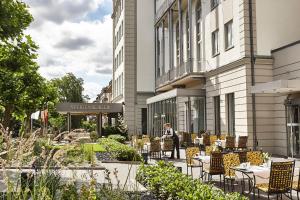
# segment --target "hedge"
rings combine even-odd
[[[111,139],[115,140],[116,141],[121,143],[125,143],[126,139],[127,138],[123,136],[116,134],[118,135],[109,135],[108,138]]]
[[[177,170],[172,163],[166,163],[162,161],[157,163],[157,165],[147,166],[149,165],[140,165],[136,178],[140,183],[153,192],[156,197],[160,199],[185,200],[208,200],[206,199],[215,200],[244,200],[249,199],[237,193],[224,193],[222,190],[218,189],[211,185],[202,183],[198,180],[194,180],[190,177],[182,173]]]
[[[102,138],[98,140],[99,144],[105,148],[106,152],[108,152],[112,153],[113,157],[118,160],[121,161],[141,161],[141,157],[135,149],[129,146],[116,141],[112,139],[106,138]]]

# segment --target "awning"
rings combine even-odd
[[[176,97],[205,97],[205,93],[206,93],[204,89],[185,89],[177,88],[170,91],[159,94],[153,97],[147,99],[147,104],[151,104],[157,102],[164,101],[162,100],[170,99]]]
[[[279,80],[265,83],[257,84],[256,85],[251,87],[251,93],[267,93],[272,94],[276,93],[287,94],[298,92],[300,92],[300,80],[298,79],[294,79],[296,80]]]

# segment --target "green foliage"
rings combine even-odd
[[[57,129],[60,133],[62,131],[66,123],[66,117],[62,115],[58,114],[56,115],[51,115],[49,118],[49,122],[53,129],[54,128],[56,131]]]
[[[141,165],[138,171],[136,178],[138,181],[152,191],[158,198],[163,199],[200,200],[204,200],[208,199],[215,200],[246,200],[247,198],[242,196],[237,193],[230,193],[226,194],[221,190],[213,187],[212,185],[204,184],[198,180],[194,180],[186,175],[181,173],[176,169],[172,163],[167,163],[162,161],[155,165],[149,166]]]
[[[89,132],[96,131],[97,126],[96,121],[92,120],[86,121],[87,120],[82,120],[81,123],[81,127],[87,131]]]
[[[108,138],[116,141],[124,144],[126,140],[127,139],[123,136],[119,135],[109,135]]]
[[[17,37],[19,35],[28,27],[33,20],[33,18],[29,12],[28,11],[28,6],[24,3],[22,1],[16,0],[1,0],[0,3],[0,40]]]
[[[123,144],[111,139],[107,138],[103,138],[99,139],[99,144],[103,146],[107,152],[108,152],[112,153],[113,157],[118,160],[121,161],[141,161],[141,157],[134,148],[131,147],[127,145]]]

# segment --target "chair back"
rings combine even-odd
[[[206,146],[210,146],[211,142],[210,144],[210,136],[206,134],[204,134],[203,137],[203,144]]]
[[[206,156],[210,156],[213,151],[213,146],[206,146],[205,149],[205,154]]]
[[[250,162],[251,165],[255,165],[257,166],[262,165],[264,161],[263,160],[262,152],[260,151],[251,151],[247,152],[247,161]]]
[[[227,135],[226,140],[225,148],[234,149],[235,147],[235,137],[233,136],[228,136]]]
[[[239,156],[239,158],[241,163],[246,163],[247,161],[247,151],[239,151],[237,152]]]
[[[160,140],[154,140],[150,142],[150,152],[160,152],[161,151],[161,147]]]
[[[269,192],[272,193],[285,193],[291,190],[293,179],[294,171],[295,161],[289,161],[285,162],[272,162],[271,167],[270,177],[269,186]]]
[[[150,143],[150,138],[148,137],[144,137],[142,138],[143,144],[145,144]]]
[[[224,173],[223,160],[223,154],[220,152],[211,152],[210,163],[210,168],[209,170],[211,174],[222,174]]]
[[[228,136],[226,134],[222,134],[219,136],[220,140],[226,140],[226,136]]]
[[[248,136],[239,136],[238,143],[238,148],[244,148],[242,149],[247,148]]]
[[[232,168],[240,165],[240,162],[238,154],[234,153],[231,153],[223,155],[223,161],[224,171],[224,175],[227,177],[235,177],[235,170],[232,169]]]
[[[166,139],[168,138],[164,139],[163,145],[162,146],[162,150],[165,151],[172,151],[173,149],[173,140],[171,139]]]
[[[193,144],[195,142],[193,141],[197,138],[197,134],[196,133],[192,133],[191,136],[191,140]]]
[[[185,151],[187,164],[193,164],[193,159],[196,155],[197,154],[201,153],[200,152],[199,148],[197,147],[187,147]]]
[[[216,135],[210,135],[210,143],[211,145],[215,144],[216,140],[217,142],[218,136]]]

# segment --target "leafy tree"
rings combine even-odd
[[[83,95],[84,88],[83,86],[84,82],[82,78],[77,78],[73,73],[69,73],[64,76],[60,78],[53,79],[52,81],[53,85],[57,87],[58,88],[59,96],[59,101],[62,102],[68,102],[79,103],[86,102],[87,97]],[[81,120],[84,118],[81,116],[72,116],[72,127],[75,128],[80,128],[81,124]]]
[[[31,14],[30,14],[28,10],[28,6],[24,3],[18,0],[1,0],[0,3],[0,40],[6,40],[6,39],[18,37],[30,24],[33,20],[33,18]]]

